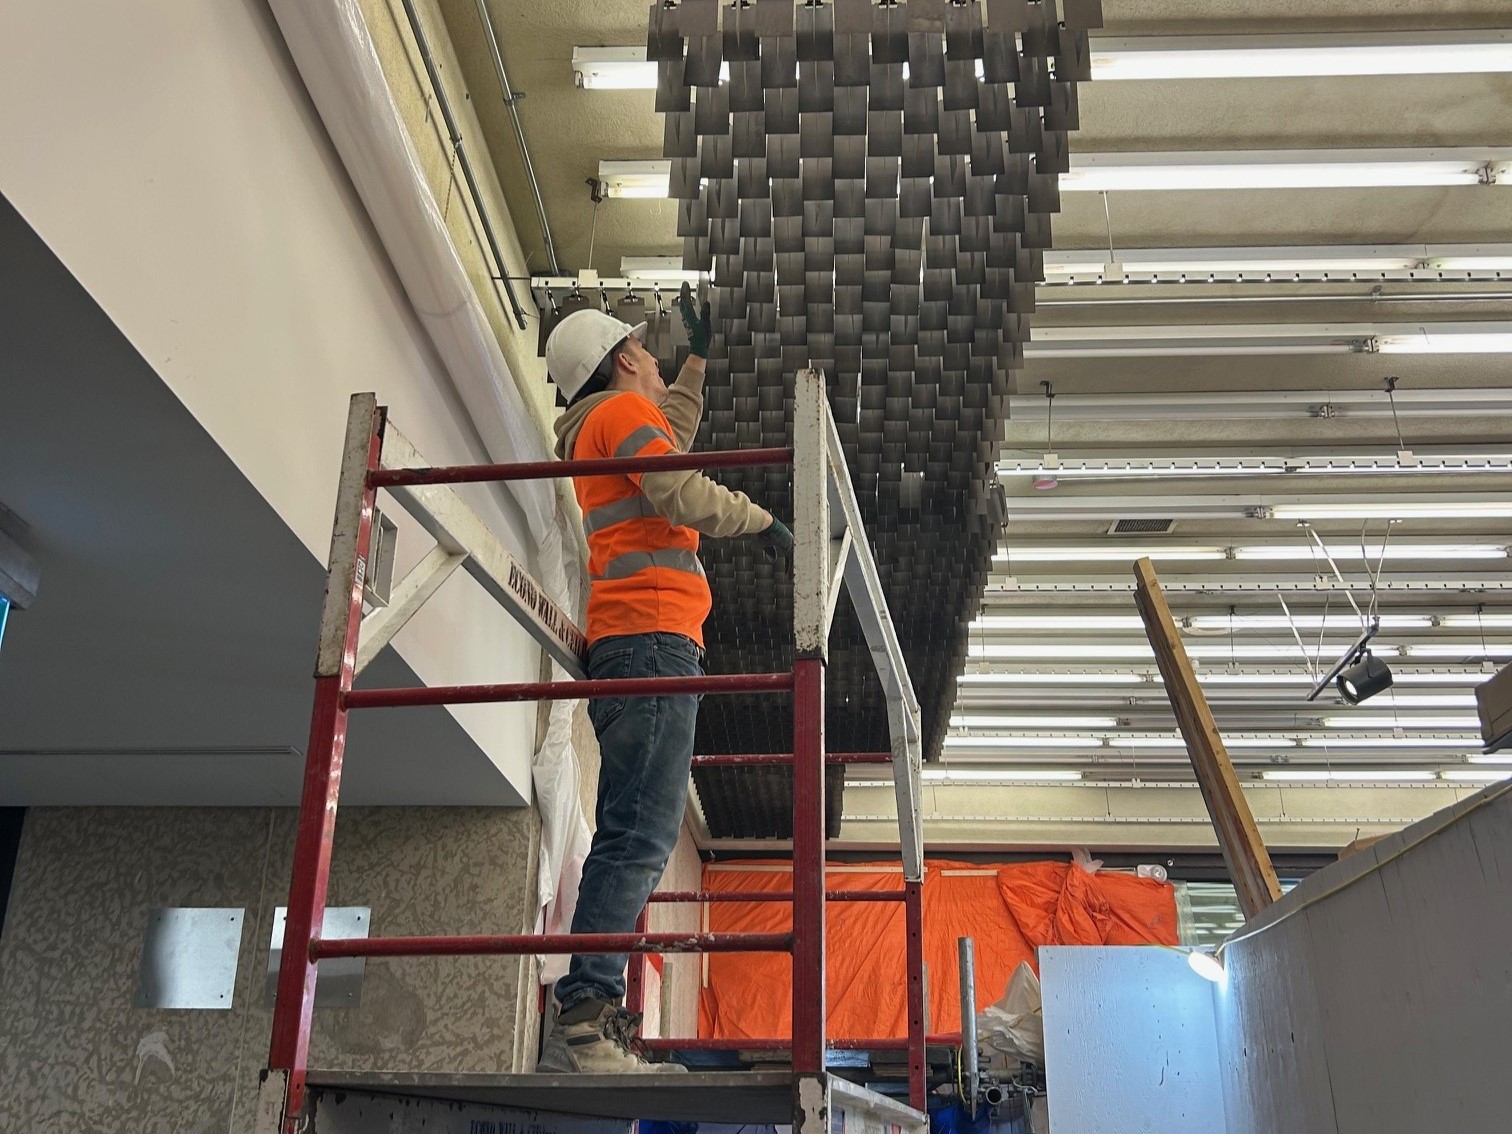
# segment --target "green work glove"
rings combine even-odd
[[[790,529],[781,521],[774,516],[770,525],[760,533],[761,537],[766,545],[766,550],[769,558],[775,559],[779,552],[784,555],[790,555],[794,545],[794,538]]]
[[[701,313],[695,315],[691,286],[684,281],[681,289],[677,305],[688,335],[691,355],[707,359],[711,337],[711,308],[707,300],[702,306]]]

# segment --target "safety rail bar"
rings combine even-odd
[[[600,475],[621,475],[640,472],[739,468],[792,464],[792,450],[785,448],[766,448],[663,455],[456,466],[380,469],[368,474],[368,483],[374,487],[385,488],[484,482],[500,482]]]
[[[413,936],[314,940],[309,949],[313,959],[327,958],[513,955],[544,955],[646,953],[791,952],[792,933],[625,933],[621,934],[574,934]]]
[[[792,673],[709,675],[700,677],[585,679],[580,681],[393,688],[349,691],[342,700],[347,709],[432,706],[436,705],[580,699],[613,696],[653,696],[677,693],[694,694],[731,694],[765,692],[791,693],[793,686]]]
[[[784,766],[793,764],[792,753],[741,753],[737,754],[701,754],[693,756],[693,767],[721,766]],[[825,752],[826,764],[890,764],[894,762],[893,753],[837,753]]]
[[[656,891],[647,900],[654,904],[696,904],[730,902],[792,902],[793,890],[783,891]],[[906,896],[904,890],[827,890],[824,895],[827,901],[852,903],[904,901]]]
[[[791,1040],[779,1037],[654,1037],[639,1040],[648,1050],[662,1052],[695,1051],[715,1051],[788,1052],[791,1047]],[[883,1051],[906,1050],[910,1040],[905,1037],[836,1037],[828,1040],[826,1045],[829,1050],[866,1050]],[[959,1047],[962,1038],[960,1032],[926,1034],[923,1038],[924,1045]]]
[[[902,901],[905,912],[907,1037],[884,1044],[908,1051],[909,1102],[922,1111],[925,1091],[922,916],[922,835],[918,805],[922,736],[919,708],[882,592],[820,371],[807,368],[796,377],[792,449],[444,467],[432,466],[392,424],[372,393],[353,395],[347,424],[315,670],[315,692],[267,1067],[281,1079],[280,1134],[297,1134],[302,1120],[318,959],[345,957],[628,953],[627,1002],[639,1003],[648,953],[787,952],[792,956],[792,1037],[782,1042],[790,1053],[797,1100],[825,1067],[826,1042],[825,901]],[[647,933],[647,904],[633,934],[424,936],[334,940],[322,936],[349,710],[356,709],[670,693],[790,693],[793,716],[793,752],[696,756],[694,766],[791,766],[793,770],[792,890],[752,900],[792,902],[791,933]],[[777,464],[794,466],[794,666],[790,673],[605,680],[586,679],[587,638],[449,485],[681,469],[750,467]],[[464,569],[511,614],[574,681],[353,690],[355,677],[456,569]],[[903,891],[830,891],[825,888],[825,768],[832,764],[891,763],[897,784]],[[891,753],[827,754],[824,743],[824,669],[835,606],[843,588],[848,588],[887,698]],[[364,582],[374,568],[376,496],[385,488],[438,543],[395,587],[389,605],[364,615]],[[732,900],[680,891],[671,899]]]

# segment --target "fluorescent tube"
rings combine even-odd
[[[1417,186],[1473,186],[1481,184],[1511,155],[1498,150],[1403,149],[1341,150],[1148,152],[1072,155],[1070,172],[1060,175],[1061,192],[1261,189],[1402,187]]]
[[[998,562],[1121,562],[1146,557],[1154,561],[1205,561],[1226,559],[1227,555],[1224,548],[1211,546],[1170,547],[1110,546],[1065,545],[1061,546],[1015,548],[1011,546],[998,550],[992,558]]]
[[[1477,716],[1424,716],[1384,714],[1343,714],[1321,718],[1323,726],[1328,728],[1355,729],[1381,728],[1388,729],[1435,729],[1440,730],[1475,729],[1480,726]]]
[[[1490,543],[1422,544],[1388,542],[1362,545],[1358,543],[1328,545],[1327,552],[1336,560],[1357,560],[1399,559],[1471,560],[1508,558],[1507,547]],[[1240,546],[1232,549],[1235,560],[1273,561],[1323,561],[1323,553],[1312,543]]]
[[[945,747],[966,748],[988,748],[1009,747],[1032,748],[1052,747],[1075,748],[1092,748],[1100,746],[1097,741],[1075,736],[1053,736],[947,736],[944,741]]]
[[[1362,737],[1354,736],[1344,737],[1316,736],[1302,736],[1301,741],[1302,747],[1347,748],[1428,748],[1461,751],[1479,744],[1479,736],[1470,736],[1459,738],[1405,736]]]
[[[1324,519],[1417,519],[1497,518],[1512,517],[1512,501],[1447,501],[1441,502],[1298,503],[1272,506],[1269,510],[1272,518],[1305,520]]]
[[[1435,777],[1435,772],[1423,770],[1385,769],[1363,769],[1355,770],[1287,769],[1283,770],[1268,770],[1261,773],[1263,780],[1285,782],[1361,782],[1365,781],[1398,782],[1432,781]]]
[[[1287,630],[1293,625],[1300,629],[1327,629],[1359,632],[1360,619],[1351,615],[1339,614],[1327,615],[1297,614],[1290,620],[1284,615],[1193,615],[1185,621],[1191,630],[1206,632],[1225,632],[1231,630]],[[1430,615],[1385,614],[1380,616],[1382,629],[1427,629],[1434,624]]]
[[[1280,35],[1235,35],[1115,38],[1092,38],[1090,53],[1093,78],[1100,81],[1432,74],[1512,71],[1512,42],[1505,31],[1482,32]]]
[[[970,622],[970,630],[1034,630],[1067,631],[1142,630],[1144,625],[1139,615],[1063,615],[1004,615],[982,616]]]
[[[1088,685],[1119,684],[1124,685],[1145,684],[1144,679],[1137,674],[1127,673],[1092,673],[1088,674],[1066,673],[966,673],[958,676],[958,683],[964,685]]]
[[[939,783],[953,783],[1036,780],[1051,781],[1074,781],[1082,779],[1081,771],[1068,769],[1003,768],[999,769],[926,769],[921,775],[926,782]]]
[[[1512,767],[1500,770],[1446,770],[1439,773],[1444,780],[1454,782],[1494,783],[1512,776]]]
[[[1505,628],[1512,627],[1512,613],[1485,612],[1477,614],[1454,614],[1441,617],[1439,623],[1443,628],[1477,630],[1483,628]]]
[[[1115,728],[1119,722],[1116,717],[1079,715],[1044,715],[1028,714],[1007,716],[995,715],[958,714],[951,717],[950,728],[996,728],[1019,729],[1056,728]]]
[[[1443,334],[1423,333],[1412,335],[1387,335],[1376,337],[1376,349],[1383,354],[1443,354],[1466,353],[1512,353],[1512,333],[1483,333]]]
[[[1463,643],[1436,643],[1414,644],[1407,648],[1407,656],[1420,657],[1496,657],[1512,655],[1512,643],[1495,642],[1485,643],[1468,641]]]

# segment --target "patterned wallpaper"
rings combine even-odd
[[[28,812],[0,955],[0,1131],[126,1131],[167,1134],[249,1131],[257,1072],[265,1063],[271,1015],[263,996],[272,913],[287,891],[295,816],[285,809],[38,809]],[[342,811],[333,864],[330,905],[370,905],[377,934],[522,932],[532,928],[537,821],[531,809],[389,808]],[[369,961],[359,1008],[317,1010],[311,1063],[365,1069],[507,1071],[529,1067],[534,1058],[537,998],[531,963],[506,957]],[[144,931],[155,906],[223,906],[246,908],[233,1007],[230,1011],[152,1011],[133,1008]]]

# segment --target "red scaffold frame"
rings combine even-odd
[[[792,956],[792,1036],[740,1041],[741,1049],[790,1050],[795,1078],[824,1075],[826,1046],[907,1050],[910,1104],[922,1111],[925,1099],[925,1044],[953,1037],[925,1037],[922,944],[922,837],[918,804],[922,734],[919,710],[872,559],[820,371],[803,370],[796,379],[794,448],[520,464],[431,467],[392,424],[372,393],[353,395],[349,413],[315,675],[315,689],[268,1066],[285,1080],[280,1129],[294,1134],[303,1110],[318,959],[356,957],[629,953],[628,1006],[639,1011],[647,953],[786,952]],[[791,933],[648,933],[645,912],[633,933],[573,935],[424,936],[334,940],[322,936],[349,711],[356,709],[669,693],[722,694],[765,692],[793,697],[793,753],[714,754],[695,757],[695,764],[710,766],[790,765],[793,769],[792,889],[779,894],[661,893],[652,902],[788,901],[794,908]],[[794,471],[794,669],[788,673],[587,681],[585,636],[447,485],[692,468],[736,468],[791,463]],[[354,678],[454,570],[462,567],[512,614],[574,681],[354,691]],[[906,929],[907,1035],[826,1044],[825,901],[901,901]],[[830,763],[890,763],[895,776],[904,886],[891,892],[825,891],[825,766]],[[826,753],[824,734],[825,667],[830,626],[841,587],[848,588],[886,695],[892,751],[885,753]],[[380,488],[390,491],[436,540],[438,545],[394,587],[389,604],[364,615],[364,583],[372,568],[375,499]],[[657,1040],[656,1047],[719,1050],[732,1045],[712,1039]]]

